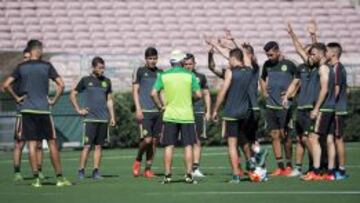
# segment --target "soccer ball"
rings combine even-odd
[[[252,182],[264,182],[268,180],[267,175],[267,170],[264,168],[260,167],[256,167],[256,168],[253,172],[249,173],[249,177]]]

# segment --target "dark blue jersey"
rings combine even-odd
[[[294,78],[298,75],[296,66],[291,60],[284,59],[274,63],[269,60],[264,63],[262,74],[261,76],[262,80],[267,81],[267,91],[269,96],[266,100],[267,108],[276,109],[283,109],[282,104],[282,95],[285,94],[289,86]]]
[[[250,110],[250,100],[248,92],[249,87],[253,77],[253,70],[249,67],[236,67],[232,69],[232,76],[231,83],[226,96],[223,114],[223,120],[233,120],[244,119],[247,117]]]
[[[205,75],[197,72],[195,71],[193,71],[195,75],[198,82],[199,82],[201,90],[205,90],[209,89],[208,87],[207,80]],[[200,99],[193,102],[193,108],[195,113],[204,113],[205,111],[204,100],[202,99]]]
[[[55,81],[59,76],[57,72],[54,67],[50,63],[40,60],[31,60],[19,64],[10,77],[13,77],[17,84],[15,90],[19,96],[26,95],[26,96],[20,107],[20,111],[23,113],[46,114],[50,114],[49,106],[48,102],[49,84],[49,79],[53,80]]]
[[[133,84],[138,84],[139,86],[139,94],[140,104],[143,112],[157,112],[159,111],[152,98],[151,97],[151,92],[155,83],[157,76],[157,74],[162,71],[161,70],[157,68],[139,67],[140,68],[136,69],[133,75]]]
[[[104,76],[97,77],[93,75],[83,77],[77,85],[75,89],[78,92],[83,94],[85,102],[85,108],[87,108],[89,112],[85,117],[85,122],[108,122],[109,118],[109,112],[107,106],[107,97],[112,91],[111,83],[110,79],[109,79]]]
[[[345,68],[342,63],[339,62],[333,66],[335,74],[335,82],[338,87],[339,85],[339,94],[337,98],[336,99],[336,114],[340,115],[344,115],[347,114],[347,105],[348,101],[347,96],[347,73]]]

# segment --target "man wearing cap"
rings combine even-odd
[[[171,182],[171,170],[173,150],[180,134],[182,144],[185,148],[184,153],[184,159],[186,171],[185,183],[196,184],[192,176],[192,168],[193,160],[192,147],[196,142],[195,119],[194,119],[192,99],[193,95],[197,98],[201,98],[200,86],[196,79],[196,76],[190,71],[183,68],[183,61],[186,56],[182,51],[174,50],[171,54],[171,61],[170,59],[171,68],[159,74],[156,81],[151,94],[158,108],[164,111],[163,120],[164,125],[162,134],[160,141],[165,147],[164,157],[165,169],[165,177],[162,183],[166,184]],[[159,94],[163,90],[165,102],[162,102]]]

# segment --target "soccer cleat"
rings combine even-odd
[[[301,171],[297,169],[293,169],[291,173],[288,175],[286,176],[291,177],[300,177],[302,175]]]
[[[102,180],[103,178],[100,173],[99,170],[94,170],[92,174],[92,178],[95,180]]]
[[[240,176],[236,175],[233,175],[231,181],[230,179],[229,183],[233,184],[237,184],[240,183]]]
[[[190,184],[194,184],[195,185],[199,183],[193,178],[191,177],[186,177],[185,179],[185,183]]]
[[[80,180],[84,180],[85,178],[85,171],[83,170],[79,170],[78,173],[78,179]]]
[[[292,170],[292,168],[291,167],[287,167],[281,171],[281,175],[285,176],[289,176],[291,174]]]
[[[44,180],[45,178],[44,174],[41,172],[40,171],[38,175],[41,180]]]
[[[266,159],[269,153],[267,149],[261,149],[260,152],[255,155],[256,163],[258,166],[263,167],[265,165]]]
[[[132,170],[133,174],[134,177],[138,177],[140,174],[141,162],[140,162],[136,160],[135,161],[133,164]]]
[[[328,181],[332,181],[336,180],[335,177],[336,176],[332,174],[328,174],[324,176],[323,179]]]
[[[171,177],[164,177],[163,182],[162,180],[161,184],[167,184],[171,183],[172,180]]]
[[[15,173],[14,176],[14,180],[15,182],[20,181],[24,180],[23,179],[23,175],[22,177],[21,173]]]
[[[312,171],[308,173],[300,179],[303,179],[301,180],[308,181],[318,181],[323,180],[323,177],[320,175],[316,174]]]
[[[146,170],[144,173],[144,177],[148,178],[152,178],[155,177],[155,173],[154,175],[153,171],[149,170]]]
[[[58,177],[57,179],[56,186],[59,187],[70,186],[73,184],[64,177]]]
[[[283,170],[279,168],[275,169],[270,175],[271,176],[281,176],[282,174],[282,172]]]
[[[206,176],[198,169],[197,169],[192,172],[192,176],[198,178],[203,178]]]
[[[42,186],[41,182],[39,178],[34,179],[36,180],[30,185],[33,187],[34,187],[38,188]]]
[[[336,171],[335,174],[335,180],[344,180],[348,178],[348,175],[344,174],[340,173],[342,172]]]

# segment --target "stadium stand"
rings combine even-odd
[[[269,40],[278,40],[282,49],[289,58],[298,58],[285,29],[286,23],[289,19],[294,25],[295,30],[305,42],[309,42],[305,29],[311,17],[314,16],[319,26],[320,40],[324,42],[337,41],[343,45],[345,52],[343,60],[349,69],[349,82],[353,85],[360,85],[360,59],[359,55],[360,39],[360,10],[350,1],[324,0],[317,1],[283,0],[266,1],[262,0],[249,1],[225,0],[200,0],[196,1],[186,0],[181,1],[153,0],[128,1],[104,0],[65,0],[61,1],[53,0],[0,0],[0,51],[22,51],[28,39],[37,38],[43,41],[46,47],[46,52],[57,53],[50,59],[65,78],[67,90],[71,87],[75,79],[87,73],[88,61],[93,55],[100,55],[105,57],[109,68],[107,74],[113,78],[115,90],[130,89],[132,68],[128,66],[143,58],[143,50],[150,45],[156,46],[161,54],[160,67],[168,67],[168,55],[172,49],[177,48],[194,53],[197,57],[200,68],[205,68],[207,63],[206,46],[202,39],[204,33],[222,34],[224,28],[229,28],[235,37],[253,43],[261,64],[265,58],[261,47]],[[204,69],[205,74],[212,75]],[[226,61],[219,63],[225,65]]]

